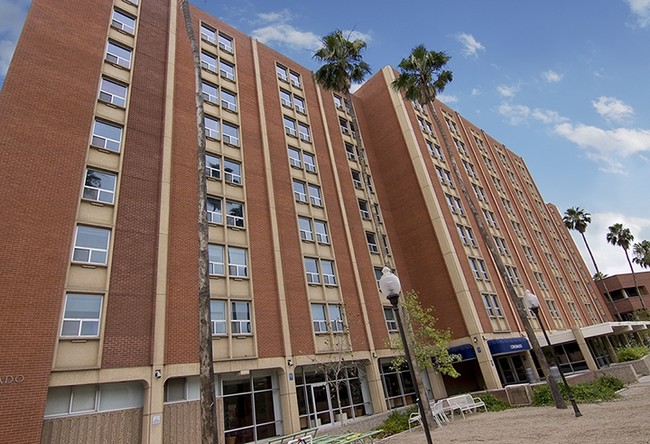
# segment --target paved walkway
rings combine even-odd
[[[464,419],[458,416],[447,425],[430,431],[433,443],[502,443],[506,444],[543,443],[564,443],[633,444],[650,443],[650,376],[645,376],[637,383],[631,385],[620,392],[621,399],[615,401],[591,404],[578,404],[583,416],[576,418],[570,404],[567,410],[559,410],[553,407],[527,407],[511,409],[505,411],[470,414]],[[379,441],[383,444],[426,444],[426,439],[421,427],[409,432],[404,432]]]

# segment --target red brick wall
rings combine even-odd
[[[68,0],[53,2],[34,0],[0,96],[0,163],[4,170],[0,178],[0,217],[2,224],[0,231],[0,304],[0,377],[22,375],[25,380],[19,384],[0,385],[0,441],[15,443],[39,443],[47,390],[59,326],[59,314],[62,308],[66,270],[70,262],[71,248],[89,138],[110,14],[111,3],[106,1],[84,3]]]

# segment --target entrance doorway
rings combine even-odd
[[[501,383],[504,386],[512,384],[524,383],[528,382],[527,377],[526,369],[523,363],[522,357],[518,354],[508,354],[494,357],[494,361],[496,365]]]

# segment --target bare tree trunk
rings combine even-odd
[[[618,320],[622,320],[620,313],[610,293],[603,278],[603,288],[604,286],[607,301],[612,304]],[[584,232],[581,232],[582,237],[591,259],[596,271],[597,275],[602,276],[599,270],[596,262],[585,236]]]
[[[198,299],[199,333],[200,395],[201,425],[201,438],[203,444],[216,444],[218,436],[216,421],[216,413],[215,390],[210,312],[210,287],[208,266],[209,262],[208,248],[209,236],[207,217],[207,190],[205,174],[205,162],[206,144],[204,120],[204,109],[202,91],[202,80],[199,49],[193,27],[187,0],[178,0],[183,16],[192,51],[194,66],[197,133],[198,148],[197,153],[198,216]]]
[[[485,227],[472,197],[468,191],[452,152],[451,146],[441,121],[435,110],[433,100],[428,98],[427,103],[430,112],[442,137],[446,152],[453,169],[455,178],[459,187],[469,206],[474,219],[478,227],[480,234],[486,245],[505,286],[512,303],[516,308],[534,352],[544,373],[555,402],[556,408],[561,409],[567,409],[566,402],[562,396],[558,386],[551,374],[549,366],[545,356],[541,348],[527,315],[526,310],[514,287],[511,282],[504,264],[497,251],[496,247],[492,238]]]

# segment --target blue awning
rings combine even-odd
[[[531,349],[530,343],[527,338],[519,337],[521,338],[516,338],[496,339],[488,340],[488,344],[491,354],[495,355],[512,353],[516,353]]]
[[[476,359],[476,353],[473,346],[470,344],[464,344],[448,348],[449,354],[453,354],[460,355],[462,361],[470,360],[472,359]]]

